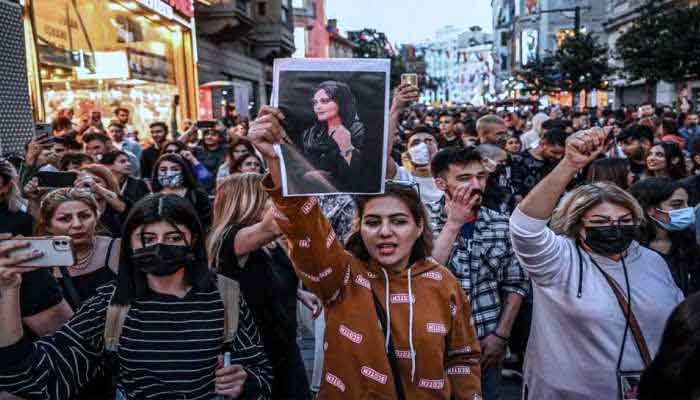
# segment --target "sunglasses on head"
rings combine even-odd
[[[396,180],[387,180],[386,182],[385,189],[389,189],[393,187],[401,189],[410,189],[415,191],[420,198],[420,185],[416,182]]]

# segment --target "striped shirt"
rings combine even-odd
[[[211,289],[196,292],[192,290],[183,298],[151,292],[133,304],[125,320],[118,352],[118,372],[117,387],[127,399],[212,399],[215,395],[215,373],[218,355],[231,350],[233,364],[242,364],[248,375],[245,385],[243,398],[252,399],[268,398],[271,392],[271,369],[250,311],[241,297],[238,332],[229,348],[224,348],[222,337],[224,326],[224,306],[218,291],[214,284]],[[33,343],[25,341],[0,350],[0,389],[28,399],[69,399],[104,367],[106,359],[103,349],[103,338],[106,310],[114,289],[114,282],[98,288],[96,295],[85,302],[72,319],[52,336],[45,337]]]

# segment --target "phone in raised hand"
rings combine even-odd
[[[67,236],[48,236],[44,237],[31,237],[7,240],[6,242],[29,242],[28,246],[14,250],[9,254],[12,256],[27,256],[31,254],[35,251],[40,251],[42,256],[38,258],[24,262],[17,267],[36,267],[40,268],[59,267],[69,267],[75,264],[74,254],[71,242],[71,238]]]

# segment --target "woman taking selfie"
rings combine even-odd
[[[262,175],[254,173],[242,173],[227,178],[219,184],[216,192],[213,223],[207,245],[208,252],[210,256],[212,269],[239,282],[244,298],[251,309],[273,368],[273,379],[272,398],[277,399],[310,399],[310,394],[303,361],[296,341],[297,329],[296,311],[298,279],[284,249],[274,240],[281,234],[269,209],[269,197],[261,185]]]
[[[61,326],[73,315],[72,309],[62,294],[59,286],[50,270],[42,269],[25,274],[25,278],[22,282],[21,311],[22,321],[32,337],[38,337],[55,332]],[[23,206],[18,187],[18,177],[15,169],[10,162],[4,159],[0,159],[0,234],[21,235],[27,237],[32,236],[34,222],[33,218],[22,210]]]
[[[54,274],[63,288],[66,298],[74,310],[96,293],[97,288],[115,279],[120,255],[118,251],[120,240],[97,234],[97,227],[99,223],[99,206],[93,195],[89,191],[72,188],[63,188],[51,191],[42,199],[40,218],[37,230],[39,235],[54,236],[70,236],[76,264],[63,270],[55,268]],[[66,279],[65,273],[69,274],[70,279]],[[34,293],[35,296],[41,296],[41,293]]]
[[[450,272],[430,259],[432,241],[425,212],[418,194],[412,187],[389,184],[384,195],[361,197],[358,203],[359,230],[349,238],[346,251],[319,209],[317,199],[310,197],[283,198],[280,189],[281,180],[279,160],[273,148],[273,143],[279,143],[285,134],[279,122],[284,116],[275,108],[263,107],[258,117],[250,127],[249,136],[257,148],[265,157],[271,173],[263,182],[275,203],[275,219],[290,245],[290,255],[299,278],[326,306],[326,341],[324,376],[319,395],[319,399],[399,398],[475,399],[480,393],[479,345],[471,322],[469,301]]]
[[[199,186],[192,173],[189,162],[185,160],[182,156],[175,154],[167,154],[160,157],[156,162],[153,169],[152,188],[154,193],[175,194],[188,200],[197,212],[201,222],[206,232],[211,224],[211,219],[212,213],[210,201],[207,195]]]
[[[69,399],[102,370],[102,363],[111,360],[118,398],[133,400],[149,398],[162,399],[212,399],[216,395],[250,399],[269,398],[271,371],[250,312],[235,290],[219,291],[216,278],[208,270],[203,231],[194,211],[187,201],[176,195],[151,195],[136,204],[124,224],[124,239],[121,244],[118,281],[99,288],[95,296],[86,301],[73,318],[54,335],[44,337],[33,344],[26,341],[19,318],[18,289],[26,268],[9,268],[0,261],[0,389],[21,396],[31,397],[38,393],[55,400]],[[231,366],[224,367],[221,354],[231,352]]]
[[[695,210],[688,206],[688,192],[677,182],[664,178],[648,178],[637,183],[630,189],[630,193],[637,199],[645,214],[646,223],[641,226],[640,239],[641,244],[657,252],[666,262],[676,284],[686,296],[690,295],[700,289],[700,248],[696,242],[693,227],[695,220]]]
[[[524,398],[541,400],[568,399],[614,399],[619,391],[617,373],[643,370],[649,363],[660,342],[665,322],[672,310],[683,298],[662,258],[654,252],[641,246],[635,241],[640,224],[644,223],[644,212],[633,197],[615,185],[603,182],[583,185],[567,194],[555,210],[560,197],[576,174],[605,150],[607,133],[599,128],[575,133],[567,139],[565,156],[548,176],[540,182],[517,207],[510,218],[510,229],[513,248],[521,264],[528,272],[532,281],[534,301],[533,319],[525,360],[524,383]],[[628,305],[632,311],[628,317],[623,311]]]

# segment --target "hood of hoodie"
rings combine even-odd
[[[416,262],[398,273],[382,267],[376,260],[370,260],[368,267],[369,272],[373,273],[380,277],[383,277],[385,282],[384,294],[386,307],[386,320],[384,326],[391,327],[391,320],[392,310],[390,299],[392,281],[407,280],[408,296],[409,299],[413,298],[412,285],[412,280],[418,276],[438,268],[439,264],[433,258],[426,258]],[[408,332],[411,363],[411,382],[414,382],[416,367],[416,352],[414,340],[414,302],[409,300],[409,322],[407,328]],[[391,328],[385,333],[385,349],[388,354],[390,350],[391,332]]]
[[[390,279],[399,278],[407,278],[410,270],[411,277],[415,277],[427,272],[436,269],[441,266],[431,256],[418,261],[399,272],[395,272],[389,269],[384,268],[375,260],[371,260],[368,264],[368,270],[373,273],[381,275],[382,273],[382,269],[386,270]]]

